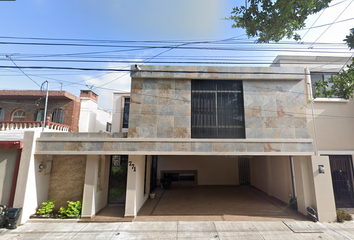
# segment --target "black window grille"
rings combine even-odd
[[[65,114],[63,110],[61,109],[55,109],[52,114],[52,117],[51,121],[56,123],[63,124],[64,124],[64,120]]]
[[[125,128],[128,128],[129,120],[129,116],[130,102],[130,98],[125,98],[124,101],[124,105],[123,120],[123,126],[121,127]]]
[[[335,76],[338,74],[336,73],[311,73],[311,78],[312,92],[314,97],[318,97],[320,96],[316,96],[316,90],[315,83],[319,81],[328,81],[331,76]],[[331,88],[333,84],[334,83],[328,83],[328,87]],[[338,98],[338,96],[334,96],[331,98]]]
[[[35,115],[34,117],[34,121],[43,121],[44,115],[44,109],[38,109],[38,110]]]
[[[0,110],[0,121],[4,121],[4,111],[1,107]]]
[[[211,80],[192,80],[191,107],[191,134],[192,138],[245,138],[244,110],[242,81],[237,80],[233,81],[229,81],[219,80],[215,81]]]

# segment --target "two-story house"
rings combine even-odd
[[[186,186],[237,186],[241,183],[246,183],[287,204],[291,197],[296,197],[298,211],[306,215],[306,208],[310,206],[316,208],[320,221],[331,221],[335,219],[335,205],[332,188],[323,187],[332,185],[328,156],[314,156],[313,140],[309,133],[308,126],[306,73],[303,67],[237,67],[151,66],[132,66],[131,73],[132,80],[130,100],[125,102],[129,96],[116,95],[115,114],[112,129],[127,129],[127,133],[63,133],[59,134],[43,133],[39,138],[29,133],[24,137],[29,146],[27,156],[35,156],[21,158],[31,171],[23,167],[20,179],[22,189],[37,188],[37,195],[18,195],[14,205],[24,207],[21,221],[25,221],[39,204],[48,199],[55,198],[64,204],[67,200],[83,200],[82,217],[90,218],[107,205],[108,199],[110,168],[112,156],[128,155],[128,168],[125,199],[125,217],[135,217],[147,200],[150,189],[160,185],[162,179],[172,179],[172,185]],[[42,164],[47,164],[47,169],[41,172],[35,171]],[[129,120],[123,114],[129,104]],[[33,178],[41,180],[39,185],[32,181]],[[119,126],[114,126],[116,119],[120,119]]]
[[[354,136],[354,99],[346,100],[337,97],[329,98],[320,98],[315,95],[316,91],[314,85],[317,80],[326,80],[331,76],[336,74],[343,69],[346,69],[346,65],[350,63],[351,58],[345,57],[323,56],[278,56],[273,62],[272,66],[287,67],[292,66],[305,68],[306,74],[305,78],[307,85],[306,99],[313,102],[307,104],[307,115],[309,132],[314,140],[314,148],[316,153],[321,156],[328,156],[330,161],[330,168],[335,199],[336,208],[354,208],[353,174]]]
[[[90,90],[81,90],[80,98],[66,91],[49,91],[47,105],[45,104],[46,100],[46,91],[20,90],[0,90],[0,202],[9,206],[13,205],[17,183],[17,179],[21,161],[20,160],[23,153],[25,132],[35,132],[38,136],[42,131],[47,132],[93,132],[106,131],[110,130],[111,122],[111,113],[98,107],[98,95]],[[46,110],[46,118],[44,116]]]

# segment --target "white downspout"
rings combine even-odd
[[[307,83],[309,87],[310,99],[312,114],[313,125],[314,133],[315,149],[316,149],[315,154],[317,156],[319,156],[318,149],[317,140],[316,127],[314,113],[314,108],[313,103],[314,99],[313,97],[312,86],[310,72],[308,68],[306,66],[305,71],[305,78]]]

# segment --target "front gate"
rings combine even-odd
[[[109,189],[108,204],[125,204],[126,196],[127,174],[128,156],[126,155],[112,155],[111,158],[110,174],[109,179]]]
[[[332,180],[335,199],[336,207],[339,208],[347,208],[354,207],[353,181],[353,171],[352,160],[351,156],[347,155],[329,155],[331,170]]]

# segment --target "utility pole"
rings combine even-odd
[[[45,128],[46,122],[46,120],[48,100],[49,86],[49,82],[48,80],[44,81],[47,83],[46,98],[45,103],[44,115],[43,120],[43,124],[42,131],[43,133]]]

